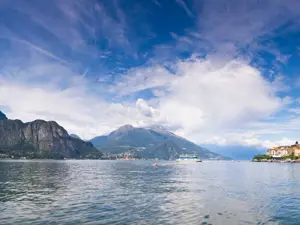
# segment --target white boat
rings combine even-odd
[[[181,163],[185,164],[192,163],[202,162],[202,161],[197,154],[183,154],[181,155],[180,155],[178,159],[176,161],[177,163]]]

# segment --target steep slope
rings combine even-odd
[[[0,120],[7,120],[8,119],[5,114],[0,111]]]
[[[151,128],[151,130],[165,136],[167,140],[170,140],[175,144],[181,149],[186,152],[191,153],[197,153],[200,157],[205,158],[218,158],[221,156],[217,154],[212,152],[205,148],[199,146],[190,141],[164,129],[161,127],[153,127],[155,128]]]
[[[110,153],[118,154],[120,153],[129,152],[140,158],[149,158],[172,159],[176,158],[179,154],[184,153],[197,153],[200,157],[208,159],[209,158],[217,159],[218,158],[222,159],[222,156],[219,155],[197,145],[160,127],[153,127],[148,129],[142,128],[136,128],[130,125],[125,125],[116,130],[112,132],[107,136],[102,136],[96,137],[90,140],[95,146],[103,152]]]
[[[107,138],[107,136],[98,136],[96,137],[92,138],[94,139],[88,140],[92,143],[93,143],[94,146],[98,148],[102,148],[105,147],[106,142]]]
[[[70,136],[77,139],[82,140],[78,135],[74,134],[70,134]]]
[[[179,154],[182,154],[186,152],[183,150],[171,140],[166,140],[159,144],[159,145],[149,149],[146,149],[144,153],[143,151],[143,156],[146,158],[157,158],[167,160],[173,160],[177,158]]]
[[[48,122],[41,120],[37,120],[28,123],[24,123],[19,120],[11,120],[5,119],[0,121],[0,153],[5,154],[10,156],[21,157],[23,156],[31,158],[101,158],[101,153],[92,144],[69,136],[66,130],[53,121]]]
[[[104,152],[115,153],[121,153],[125,151],[131,150],[135,148],[148,148],[146,149],[152,148],[166,139],[166,137],[151,130],[146,129],[142,128],[136,128],[130,125],[125,125],[112,132],[107,136],[102,136],[96,137],[90,140],[97,148]]]
[[[142,147],[148,147],[152,144],[154,144],[158,142],[164,138],[162,136],[153,134],[151,130],[149,130],[142,128],[136,128],[130,125],[126,125],[121,127],[118,130],[114,131],[107,136],[106,145],[107,147],[114,146],[121,146]]]

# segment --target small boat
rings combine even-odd
[[[159,163],[155,162],[154,161],[153,166],[157,167],[155,166],[158,166],[158,164]]]
[[[185,163],[183,164],[193,163],[202,162],[202,161],[198,155],[196,154],[184,154],[180,155],[178,159],[175,161],[178,163]]]

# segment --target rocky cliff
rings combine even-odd
[[[101,153],[90,143],[71,137],[65,129],[53,121],[48,122],[41,120],[37,120],[28,123],[24,123],[19,120],[8,120],[4,114],[0,113],[0,137],[0,154],[3,154],[16,157],[43,158],[101,158]]]

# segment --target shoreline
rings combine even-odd
[[[284,160],[276,159],[260,159],[262,160],[253,159],[252,162],[263,162],[278,163],[300,163],[300,159],[295,160],[287,159],[288,160],[282,159]]]

